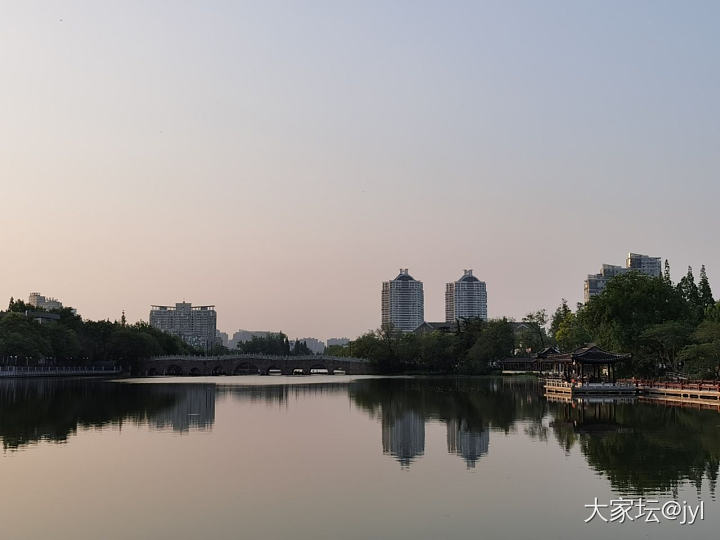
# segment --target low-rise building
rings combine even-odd
[[[28,304],[36,308],[44,309],[50,311],[50,310],[61,309],[63,308],[63,304],[57,299],[52,297],[46,297],[42,295],[38,292],[31,292],[28,300]]]

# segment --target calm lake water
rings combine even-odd
[[[4,449],[0,463],[0,536],[4,539],[386,539],[471,539],[717,538],[720,515],[716,486],[720,457],[720,412],[645,403],[565,403],[548,401],[533,379],[484,378],[464,379],[337,377],[247,377],[133,379],[130,383],[89,380],[0,380],[0,436]],[[704,520],[689,526],[661,518],[662,524],[585,522],[595,496],[601,504],[620,497],[692,503],[704,502]]]

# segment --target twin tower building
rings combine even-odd
[[[408,273],[408,269],[400,269],[400,273],[394,280],[383,282],[382,289],[382,325],[391,324],[394,328],[407,332],[414,331],[424,323],[424,300],[423,283],[416,280]],[[473,317],[481,318],[487,321],[487,298],[486,283],[474,277],[471,270],[464,270],[463,275],[457,281],[446,283],[445,302],[445,323],[452,323],[459,319]]]

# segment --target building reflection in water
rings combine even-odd
[[[447,444],[448,452],[460,456],[465,460],[468,469],[474,468],[478,460],[484,455],[488,453],[489,447],[489,429],[484,429],[480,431],[476,431],[469,429],[466,421],[461,419],[452,419],[447,422]]]
[[[215,385],[197,384],[189,384],[187,385],[178,385],[174,388],[169,386],[163,389],[175,395],[174,404],[170,407],[163,409],[148,416],[148,424],[155,429],[171,429],[177,432],[187,432],[191,430],[204,430],[213,426],[215,419],[215,407],[216,389]]]
[[[408,410],[391,419],[387,419],[383,415],[382,426],[382,442],[383,452],[394,456],[400,463],[403,468],[407,468],[414,459],[424,454],[425,442],[425,422],[423,417],[415,411]]]

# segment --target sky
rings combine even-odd
[[[402,266],[424,283],[426,320],[444,320],[444,283],[458,279],[466,267],[487,283],[489,316],[521,318],[527,312],[582,300],[584,278],[605,263],[622,264],[628,251],[668,258],[676,281],[691,266],[706,265],[710,281],[720,292],[720,254],[717,247],[720,153],[720,3],[651,1],[247,2],[198,1],[0,2],[0,302],[38,291],[75,307],[84,318],[147,320],[150,304],[215,304],[219,330],[283,330],[292,337],[353,337],[380,325],[380,282],[394,278]]]

